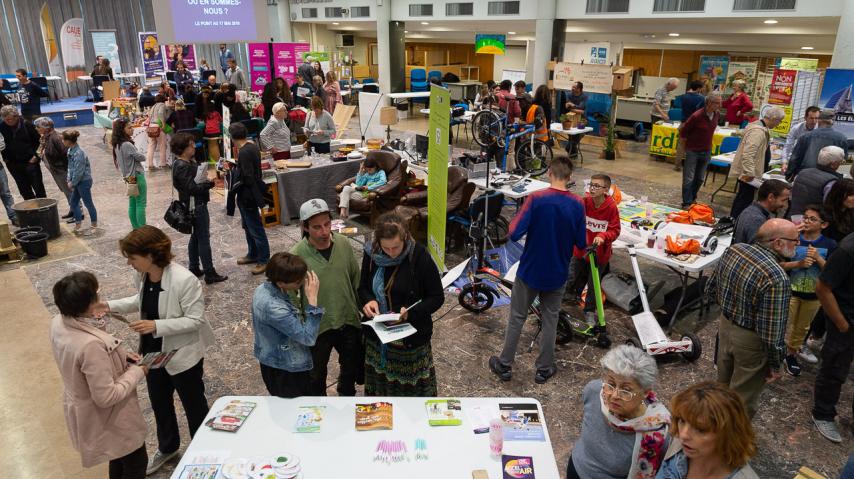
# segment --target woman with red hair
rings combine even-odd
[[[709,381],[696,384],[678,393],[671,402],[672,423],[671,428],[672,439],[656,479],[685,479],[689,477],[700,477],[712,479],[759,479],[747,462],[757,451],[754,432],[744,403],[740,396],[724,384]]]

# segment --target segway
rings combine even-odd
[[[640,298],[643,308],[642,312],[632,316],[632,319],[638,338],[630,337],[627,342],[643,350],[652,356],[668,354],[680,354],[685,360],[692,362],[698,359],[702,354],[701,344],[698,337],[692,333],[684,333],[680,340],[672,340],[667,337],[658,321],[650,309],[645,287],[641,276],[634,244],[629,243],[627,248],[638,288]]]

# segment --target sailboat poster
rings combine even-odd
[[[835,113],[834,129],[843,133],[850,139],[854,139],[854,109],[852,109],[852,90],[854,90],[854,70],[842,69],[827,69],[819,99],[819,105],[821,108],[832,109]]]

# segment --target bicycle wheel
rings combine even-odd
[[[527,141],[518,149],[516,161],[518,167],[532,176],[538,176],[544,174],[553,157],[553,153],[551,147],[544,141],[537,139]]]
[[[497,112],[490,110],[483,110],[476,114],[472,120],[471,127],[472,135],[476,142],[481,146],[486,147],[495,143],[498,139],[503,137],[504,131],[504,125],[503,118]]]
[[[493,245],[497,246],[506,242],[509,231],[509,223],[503,216],[499,215],[495,220],[487,225],[487,234]]]
[[[484,287],[477,287],[473,284],[469,283],[462,288],[458,297],[459,304],[467,310],[472,312],[479,313],[487,310],[492,306],[494,298]]]

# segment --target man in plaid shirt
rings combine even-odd
[[[779,378],[779,370],[786,351],[784,341],[791,291],[789,277],[779,262],[793,257],[800,238],[796,225],[782,219],[771,219],[763,223],[751,244],[740,243],[732,246],[723,254],[707,287],[706,293],[716,299],[721,309],[719,332],[719,350],[717,358],[718,381],[730,386],[744,399],[751,417],[755,414],[759,396],[765,385]]]

